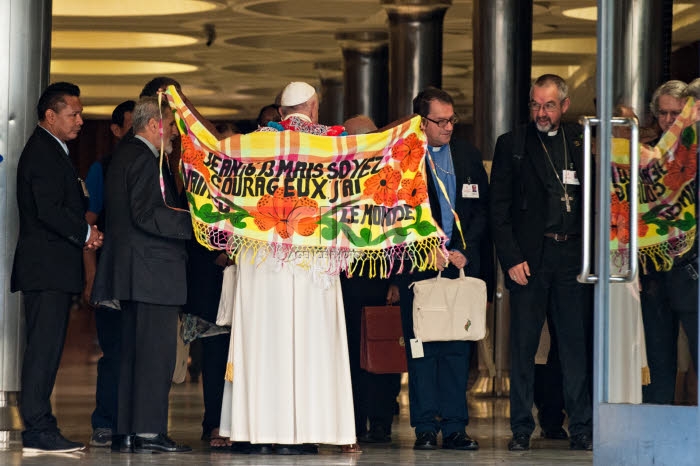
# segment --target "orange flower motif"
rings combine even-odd
[[[205,155],[203,151],[196,149],[191,139],[186,134],[181,137],[182,154],[181,157],[182,162],[193,166],[195,170],[203,176],[208,183],[211,181],[211,173],[204,163]]]
[[[629,203],[626,201],[620,201],[617,195],[613,193],[611,196],[611,225],[610,240],[617,238],[620,243],[625,244],[629,243],[630,228],[629,221]]]
[[[392,148],[392,158],[400,161],[401,170],[405,172],[410,171],[414,172],[418,170],[419,165],[425,154],[425,148],[422,143],[418,138],[415,133],[411,133],[411,134],[396,144]]]
[[[402,177],[400,172],[387,165],[380,170],[381,171],[364,182],[364,196],[372,196],[375,203],[381,205],[385,205],[392,208],[397,202],[397,190]]]
[[[412,179],[403,179],[401,182],[401,188],[398,193],[398,199],[404,201],[410,206],[415,207],[423,203],[427,197],[427,187],[420,172]]]
[[[684,183],[691,180],[695,177],[697,170],[696,146],[692,145],[690,149],[680,143],[674,155],[674,160],[669,163],[667,175],[664,177],[664,181],[669,189],[674,190],[680,189]]]
[[[646,236],[647,233],[649,229],[649,226],[642,220],[641,215],[639,219],[638,217],[638,235],[640,238]]]
[[[287,197],[284,196],[284,188],[278,188],[273,195],[266,194],[260,198],[257,204],[257,211],[251,212],[257,227],[262,231],[267,231],[274,227],[278,235],[286,240],[296,232],[302,236],[311,236],[318,226],[319,219],[317,202],[307,197],[299,197],[295,195]]]

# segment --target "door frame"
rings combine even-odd
[[[607,403],[609,341],[610,281],[601,277],[610,277],[610,255],[607,241],[596,241],[594,259],[600,279],[594,285],[594,383],[593,394],[594,448],[593,457],[595,466],[628,465],[640,466],[649,465],[697,465],[699,460],[700,441],[699,416],[700,408],[696,406],[681,406],[614,404]],[[611,140],[613,97],[613,43],[614,37],[613,0],[598,0],[597,45],[597,110],[600,123],[597,140],[601,167],[611,166]],[[611,175],[610,170],[597,170],[596,190],[598,194],[594,233],[596,238],[609,238],[610,220],[609,190]]]

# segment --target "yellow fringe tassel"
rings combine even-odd
[[[650,385],[651,381],[650,372],[650,370],[648,366],[644,366],[646,367],[642,367],[642,384],[643,386]],[[227,369],[227,375],[228,373],[228,367]]]
[[[227,362],[226,367],[225,376],[225,380],[229,382],[233,382],[233,365],[231,362]]]

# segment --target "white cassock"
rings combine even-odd
[[[356,442],[352,393],[343,303],[339,277],[314,273],[292,264],[284,264],[272,258],[251,263],[250,257],[240,257],[232,320],[231,340],[229,352],[229,370],[232,363],[232,382],[225,383],[220,429],[220,435],[239,442],[287,444],[314,443],[345,445]]]
[[[610,287],[609,348],[609,373],[608,396],[608,403],[625,403],[638,404],[642,403],[642,384],[648,383],[648,372],[646,350],[639,292],[638,276],[630,283],[611,283]],[[617,267],[611,260],[611,273],[617,273],[627,272]]]

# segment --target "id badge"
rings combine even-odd
[[[477,199],[479,198],[479,188],[478,184],[463,184],[462,189],[462,198]]]
[[[411,354],[413,359],[421,358],[425,356],[424,355],[422,341],[416,338],[414,338],[409,340],[410,342]]]
[[[564,184],[569,185],[580,185],[580,183],[577,177],[576,171],[574,170],[563,170],[563,178]]]
[[[90,196],[87,186],[84,180],[80,178],[78,178],[78,181],[82,190],[82,192],[85,198],[89,198]]]

